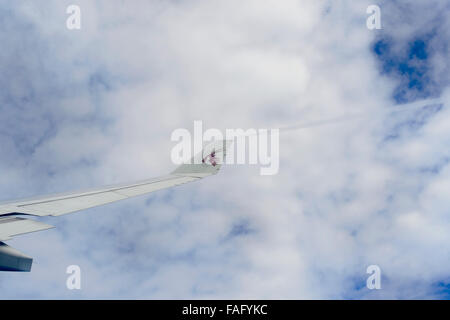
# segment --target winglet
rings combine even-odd
[[[176,175],[189,176],[201,178],[211,175],[217,174],[225,160],[227,149],[231,144],[232,141],[228,140],[218,140],[208,144],[203,148],[203,150],[190,159],[187,163],[181,165],[175,170],[170,173]]]

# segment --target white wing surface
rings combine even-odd
[[[198,180],[217,173],[223,163],[229,141],[216,141],[206,146],[201,153],[194,156],[189,163],[183,164],[174,171],[167,175],[137,182],[117,185],[70,193],[37,197],[32,199],[26,199],[7,202],[0,205],[0,271],[12,271],[27,272],[31,271],[33,259],[2,242],[9,240],[15,236],[49,229],[53,226],[37,221],[21,217],[18,215],[45,216],[57,216],[141,195]]]
[[[31,220],[4,220],[5,217],[23,214],[37,216],[57,216],[86,209],[137,196],[147,194],[151,192],[172,187],[186,183],[195,181],[217,173],[220,168],[226,153],[227,141],[216,141],[206,146],[201,153],[195,156],[189,163],[183,164],[170,174],[155,178],[131,183],[110,186],[76,192],[43,196],[30,199],[25,199],[7,202],[0,204],[0,219],[0,236],[4,235],[3,238],[9,238],[14,235],[30,232],[38,231],[39,228],[46,229],[43,225],[39,226]],[[13,231],[20,226],[20,232]]]

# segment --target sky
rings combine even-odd
[[[345,117],[349,119],[280,134],[280,168],[277,175],[261,176],[256,165],[225,165],[217,176],[144,196],[59,217],[38,218],[57,227],[51,230],[17,237],[7,243],[34,258],[32,273],[0,273],[0,299],[410,299],[450,298],[450,100],[449,55],[450,5],[445,0],[395,1],[256,1],[184,1],[0,0],[0,150],[0,201],[144,179],[172,172],[170,134],[177,128],[193,129],[194,120],[202,120],[205,128],[277,128]],[[66,29],[66,8],[73,3],[81,8],[81,30]],[[66,289],[66,267],[77,264],[81,269],[81,290]],[[381,30],[368,30],[366,8],[374,3],[381,8]],[[367,266],[378,265],[381,271],[381,290],[367,289]],[[353,119],[352,114],[368,115]]]

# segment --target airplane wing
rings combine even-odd
[[[23,214],[37,216],[57,216],[129,198],[168,188],[201,179],[208,176],[216,174],[219,170],[222,162],[212,164],[208,161],[202,161],[197,159],[201,156],[203,160],[214,151],[216,159],[224,159],[226,151],[226,141],[217,141],[206,146],[200,154],[195,156],[189,163],[183,164],[170,174],[155,178],[131,183],[110,186],[87,190],[62,194],[50,195],[13,201],[0,204],[0,218],[2,215]],[[196,162],[193,161],[197,158]]]
[[[147,180],[133,183],[106,187],[84,191],[39,197],[31,199],[20,200],[4,204],[0,206],[0,216],[6,214],[24,214],[38,216],[57,216],[82,210],[102,205],[140,195],[194,181],[198,180],[203,177],[197,176],[193,173],[184,175],[178,174],[171,174],[157,178]]]
[[[4,241],[12,239],[13,236],[50,229],[55,227],[41,222],[39,222],[34,220],[17,217],[4,217],[0,219],[0,241]]]
[[[16,268],[4,264],[5,249],[9,252],[14,249],[7,246],[2,241],[10,240],[13,236],[49,229],[53,226],[29,219],[19,217],[15,215],[48,216],[57,216],[82,210],[149,193],[155,191],[172,187],[204,178],[211,175],[217,174],[224,160],[229,141],[216,141],[204,147],[201,153],[197,154],[187,163],[181,165],[171,173],[160,177],[136,182],[62,194],[44,196],[7,202],[0,204],[0,271]],[[31,267],[31,264],[27,262],[23,265]],[[20,270],[17,266],[18,271],[30,271],[28,270]],[[14,251],[16,256],[21,254]],[[21,258],[14,258],[14,262]]]

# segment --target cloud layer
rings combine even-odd
[[[1,189],[3,199],[75,189],[156,176],[172,170],[170,133],[177,128],[191,129],[194,120],[202,120],[207,128],[270,128],[348,116],[348,120],[281,134],[279,175],[261,177],[256,166],[226,166],[219,175],[197,183],[58,218],[45,218],[58,229],[19,237],[9,244],[36,258],[31,274],[0,274],[0,298],[260,298],[424,298],[447,297],[450,274],[449,239],[450,126],[448,78],[448,5],[443,1],[391,1],[381,4],[383,30],[366,29],[366,9],[370,1],[252,1],[134,1],[125,5],[122,1],[78,1],[82,14],[82,30],[69,31],[65,27],[67,1],[18,1],[1,5],[0,102]],[[77,263],[82,269],[82,291],[66,290],[66,266]],[[382,272],[382,290],[366,289],[366,266],[378,264]],[[416,106],[409,112],[394,113],[399,104],[425,98],[439,98],[441,102]],[[355,113],[368,115],[351,119]]]

